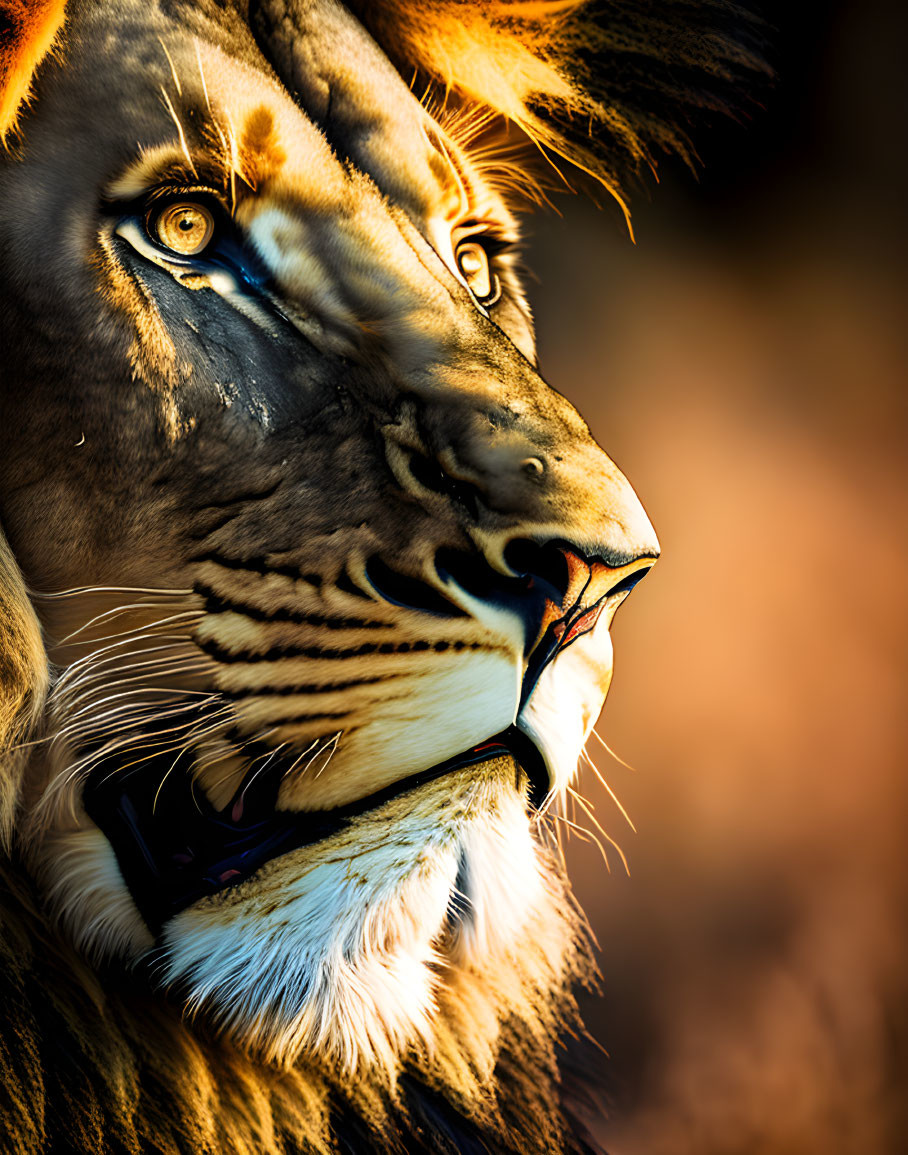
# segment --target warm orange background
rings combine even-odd
[[[634,836],[589,772],[582,787],[631,862],[628,878],[614,853],[608,876],[595,849],[573,841],[570,856],[577,890],[601,942],[606,995],[587,1015],[604,1047],[613,1103],[598,1125],[613,1155],[873,1155],[908,1150],[908,807],[906,699],[908,528],[905,474],[904,194],[905,94],[898,92],[908,28],[895,3],[830,4],[813,24],[780,15],[774,56],[779,78],[751,125],[698,136],[707,167],[700,186],[671,166],[660,187],[635,202],[636,248],[628,242],[614,215],[564,200],[565,220],[534,218],[530,260],[542,279],[534,293],[544,374],[582,408],[599,439],[634,482],[661,536],[664,558],[617,617],[615,680],[599,731],[636,772],[589,748],[639,828]]]

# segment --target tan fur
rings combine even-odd
[[[114,308],[121,310],[136,328],[136,339],[129,351],[135,377],[155,389],[169,393],[179,380],[176,350],[172,339],[163,324],[152,299],[126,272],[113,253],[110,237],[103,235],[98,237],[104,257],[97,262],[104,287],[103,293]]]
[[[40,627],[16,562],[0,529],[0,703],[0,842],[8,849],[17,819],[17,807],[22,778],[32,751],[29,745],[42,710],[49,680],[49,672]]]

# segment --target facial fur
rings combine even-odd
[[[252,1052],[284,1066],[306,1055],[395,1076],[404,1055],[475,1071],[493,1067],[498,1024],[518,1015],[544,1035],[586,963],[583,932],[539,817],[538,781],[519,753],[534,746],[550,797],[566,789],[609,684],[611,615],[659,553],[654,533],[633,491],[568,402],[541,379],[516,257],[517,221],[491,178],[442,114],[431,115],[347,9],[330,2],[222,6],[81,1],[69,6],[57,59],[45,65],[18,144],[1,169],[3,283],[0,515],[8,543],[18,652],[53,675],[48,695],[31,675],[10,709],[42,719],[8,775],[5,822],[17,802],[24,854],[60,924],[89,957],[119,966],[153,964],[152,979]],[[253,812],[280,839],[301,828],[325,831],[264,859],[234,856],[215,878],[194,843],[192,807],[211,830],[249,831]],[[213,239],[198,253],[178,252],[161,241],[161,213],[173,207],[184,231],[211,226]],[[125,829],[129,805],[168,870],[135,863]],[[456,1022],[473,1014],[490,1024],[479,1040]],[[520,749],[482,744],[510,733]]]

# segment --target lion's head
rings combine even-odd
[[[93,960],[136,965],[253,1050],[286,1064],[303,1052],[392,1070],[403,1052],[471,1054],[474,1070],[493,1062],[496,1023],[517,1015],[544,1032],[550,1007],[585,964],[578,921],[538,816],[568,784],[610,682],[612,614],[659,554],[655,534],[634,492],[569,403],[540,377],[515,252],[516,224],[502,191],[516,162],[491,158],[481,135],[501,113],[559,152],[556,117],[528,101],[535,91],[589,115],[546,49],[466,5],[441,5],[419,40],[417,8],[398,3],[400,38],[381,49],[353,14],[332,0],[71,2],[38,4],[21,20],[6,78],[10,122],[31,80],[32,95],[0,168],[3,375],[0,426],[4,704],[3,816],[61,925]],[[446,50],[458,111],[420,101],[387,57],[431,71],[431,53]],[[527,5],[526,21],[563,21],[565,5]],[[357,4],[377,37],[387,33],[388,10]]]

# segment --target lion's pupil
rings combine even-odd
[[[211,240],[214,232],[214,218],[209,210],[201,205],[183,203],[169,206],[163,210],[156,220],[153,231],[158,241],[182,255],[190,256],[201,252]]]

